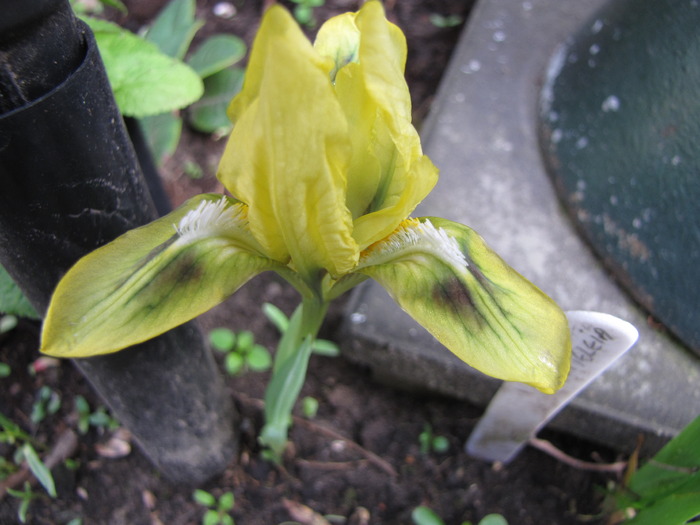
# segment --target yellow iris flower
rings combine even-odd
[[[346,274],[357,265],[361,251],[391,233],[429,192],[437,181],[437,170],[422,152],[418,134],[411,124],[410,96],[403,74],[406,57],[406,43],[399,29],[387,22],[379,2],[368,2],[361,11],[333,18],[321,28],[313,47],[285,9],[273,6],[266,15],[252,52],[243,91],[232,103],[228,113],[235,125],[219,168],[219,177],[231,193],[247,205],[250,228],[268,254],[281,261],[291,260],[294,267],[305,276],[322,269],[335,276]]]
[[[253,46],[243,89],[230,104],[229,115],[234,124],[217,176],[234,198],[209,194],[195,197],[169,215],[126,234],[80,260],[58,285],[44,325],[42,352],[62,357],[81,357],[116,351],[159,334],[218,304],[256,274],[270,269],[288,279],[306,299],[322,305],[367,277],[375,278],[413,317],[463,360],[495,378],[527,382],[548,393],[560,388],[568,372],[571,346],[566,318],[554,302],[507,265],[470,228],[440,218],[408,218],[437,182],[437,170],[422,152],[419,137],[411,122],[410,96],[403,76],[407,46],[402,31],[386,20],[381,3],[370,0],[358,12],[340,15],[323,24],[312,46],[287,11],[275,5],[266,12]]]

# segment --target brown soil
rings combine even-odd
[[[302,394],[316,397],[320,403],[319,415],[311,421],[297,421],[291,433],[292,444],[280,469],[262,460],[256,438],[262,422],[260,404],[268,374],[250,374],[226,380],[239,412],[240,437],[239,456],[220,475],[202,487],[217,495],[231,490],[235,495],[234,520],[243,525],[275,525],[292,519],[286,500],[309,507],[320,514],[334,514],[348,519],[332,523],[411,524],[410,512],[423,503],[437,511],[448,525],[470,520],[476,522],[488,513],[502,513],[512,525],[556,525],[600,522],[601,488],[608,480],[605,476],[576,470],[532,449],[527,449],[509,466],[493,465],[468,458],[462,446],[483,410],[457,401],[396,390],[373,382],[367,371],[338,358],[313,357]],[[54,472],[60,494],[54,501],[42,495],[32,503],[29,523],[62,524],[81,517],[84,525],[180,525],[200,523],[204,509],[192,502],[192,487],[175,487],[162,478],[137,449],[119,460],[101,457],[94,446],[110,437],[93,429],[81,438],[75,455],[77,469],[57,468]],[[0,340],[0,360],[12,366],[11,378],[0,380],[0,411],[50,448],[68,428],[75,427],[74,396],[83,394],[93,406],[100,403],[71,363],[31,376],[26,369],[37,356],[38,324],[26,321]],[[471,3],[460,0],[386,0],[388,16],[406,32],[409,42],[408,75],[418,121],[425,115],[461,28],[436,28],[429,20],[430,13],[468,15]],[[260,343],[274,349],[278,336],[259,311],[263,301],[271,302],[290,312],[298,299],[294,291],[273,276],[264,275],[249,283],[231,299],[202,318],[204,330],[219,326],[252,330]],[[163,170],[165,185],[175,204],[198,192],[219,189],[213,174],[224,143],[186,131],[179,151]],[[229,31],[251,41],[262,10],[261,2],[238,0],[238,14],[229,21],[212,16],[213,0],[199,2],[198,15],[208,22],[199,35]],[[63,397],[60,412],[35,425],[28,419],[37,390],[47,384]],[[566,451],[584,459],[616,459],[610,451],[560,435],[546,435]],[[134,30],[150,19],[165,2],[161,0],[129,2],[130,16],[122,22]],[[427,425],[450,442],[448,452],[421,454],[418,436]],[[319,19],[358,7],[355,0],[330,0],[316,12]],[[16,522],[17,500],[6,496],[0,503],[0,524]],[[321,335],[333,339],[342,315],[342,299],[332,310]],[[179,168],[190,159],[204,168],[205,178],[193,182]]]

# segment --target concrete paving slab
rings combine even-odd
[[[648,316],[619,289],[580,238],[559,203],[542,160],[537,137],[538,101],[551,58],[559,46],[577,29],[595,21],[593,17],[604,0],[481,0],[472,14],[448,68],[430,116],[422,130],[424,150],[441,170],[439,185],[417,211],[416,215],[437,215],[469,225],[478,231],[505,260],[556,300],[566,310],[589,310],[609,313],[634,324],[640,332],[640,340],[630,352],[592,384],[550,423],[551,427],[630,452],[640,432],[646,435],[647,450],[656,450],[700,413],[700,359],[670,338],[649,326]],[[369,283],[355,291],[346,318],[346,357],[369,366],[376,377],[411,388],[433,391],[485,406],[501,384],[462,363],[398,308],[378,284]]]

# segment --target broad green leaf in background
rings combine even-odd
[[[195,0],[172,0],[158,15],[146,34],[145,38],[156,45],[166,55],[180,59],[184,57],[195,34],[204,22],[195,19]]]
[[[700,514],[700,416],[686,427],[673,439],[650,461],[643,466],[631,477],[627,491],[634,496],[631,500],[626,498],[623,506],[630,506],[638,510],[635,518],[626,523],[633,525],[655,525],[661,523],[665,525],[682,525]]]
[[[204,99],[190,112],[188,121],[196,130],[207,133],[228,133],[232,126],[226,115],[226,108],[231,99],[241,88],[242,76],[240,72],[231,72],[226,69],[243,58],[247,50],[245,43],[234,35],[214,35],[203,42],[187,61],[194,72],[204,80]],[[146,35],[146,39],[155,44],[165,53],[176,58],[184,57],[195,34],[202,24],[195,19],[195,2],[191,0],[172,0],[160,13]],[[165,157],[174,153],[179,139],[182,123],[179,117],[171,114],[148,119],[143,124],[145,134],[157,163],[161,164]]]
[[[627,525],[684,525],[700,514],[700,488],[694,491],[680,494],[674,494],[655,502],[654,504],[639,511],[633,519],[623,522]]]
[[[122,114],[138,118],[166,112],[185,107],[201,97],[203,90],[203,85],[199,76],[187,65],[162,53],[156,46],[110,22],[89,18],[84,18],[94,32],[117,104]]]
[[[0,314],[8,314],[26,318],[37,319],[40,317],[4,268],[0,265]]]
[[[168,112],[146,117],[139,120],[141,126],[153,157],[158,165],[162,164],[166,156],[172,155],[176,149],[180,139],[182,128],[182,119],[172,112]]]
[[[676,491],[679,485],[686,483],[689,477],[696,477],[700,480],[700,417],[697,418],[687,426],[655,456],[653,461],[649,462],[639,469],[630,480],[629,488],[634,492],[649,497],[658,497]],[[694,471],[694,475],[690,475],[688,471]]]
[[[241,60],[245,55],[247,48],[244,42],[239,38],[232,35],[218,34],[211,37],[204,41],[192,55],[186,60],[187,64],[195,70],[203,79],[225,69]]]
[[[204,94],[202,98],[192,104],[188,110],[188,121],[193,128],[205,133],[227,134],[233,126],[226,114],[226,110],[231,100],[241,89],[244,76],[244,70],[237,68],[229,68],[221,71],[204,79]]]

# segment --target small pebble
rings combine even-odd
[[[213,14],[220,18],[226,19],[230,19],[234,17],[237,13],[236,7],[230,2],[219,2],[213,6]]]

